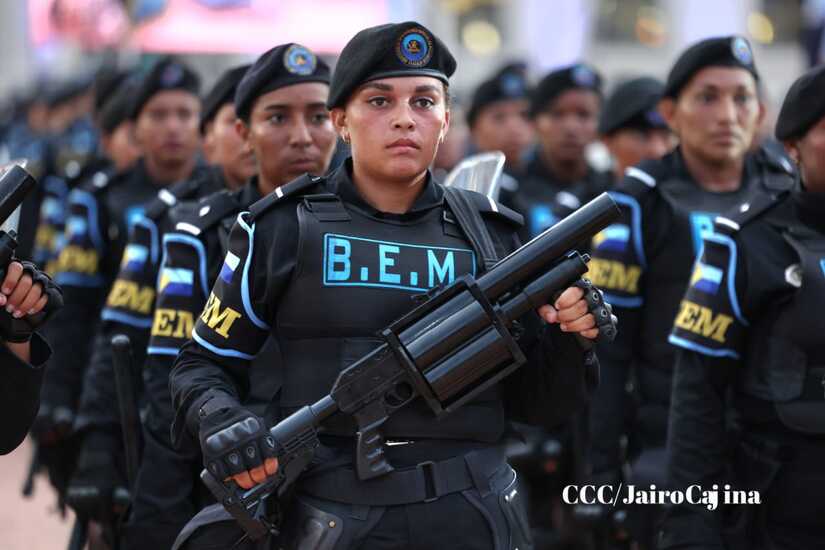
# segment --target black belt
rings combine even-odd
[[[372,506],[390,506],[433,501],[443,496],[475,487],[483,495],[490,492],[490,478],[506,463],[503,448],[496,447],[475,451],[438,462],[429,461],[376,478],[364,481],[359,480],[353,469],[338,469],[302,479],[299,483],[298,490],[314,497],[345,503]]]

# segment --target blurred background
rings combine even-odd
[[[175,52],[182,55],[201,71],[207,87],[224,67],[254,57],[276,44],[295,40],[333,59],[346,41],[361,28],[389,21],[420,20],[445,40],[460,61],[453,87],[460,97],[502,64],[516,60],[525,61],[533,78],[554,67],[582,59],[595,64],[610,80],[643,72],[664,77],[677,52],[687,44],[711,35],[742,33],[752,41],[769,96],[777,100],[799,72],[823,56],[823,26],[825,22],[825,0],[174,0],[10,0],[0,3],[0,99],[52,81],[92,72],[106,61],[126,66],[150,62],[154,54]]]
[[[102,66],[147,67],[161,54],[178,53],[200,72],[206,90],[224,69],[252,59],[276,44],[294,41],[310,47],[333,63],[340,49],[360,29],[389,21],[420,20],[446,42],[460,63],[450,89],[465,106],[475,86],[506,63],[523,62],[534,81],[553,68],[584,59],[605,75],[609,86],[626,77],[647,74],[664,79],[673,60],[686,45],[709,36],[737,33],[748,37],[754,48],[768,103],[776,107],[793,79],[809,66],[825,61],[825,0],[1,0],[0,9],[0,126],[18,99],[49,96],[49,92],[69,82],[90,79]],[[33,501],[20,498],[20,484],[27,470],[32,448],[27,444],[0,461],[0,549],[9,550],[65,547],[71,518],[60,521],[53,503],[54,498],[44,479],[39,479]]]

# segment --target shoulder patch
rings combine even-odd
[[[643,243],[642,208],[635,195],[611,190],[610,195],[622,209],[621,219],[595,235],[591,243],[591,260],[588,267],[588,277],[600,288],[604,291],[606,299],[615,306],[626,308],[640,308],[644,302],[641,279],[646,267],[646,256]]]
[[[277,203],[289,197],[301,195],[314,188],[321,185],[325,180],[323,177],[313,176],[306,174],[282,186],[277,188],[271,193],[256,202],[249,207],[250,217],[250,223],[254,222],[259,217]]]
[[[687,291],[680,304],[669,340],[671,344],[712,357],[725,357],[741,359],[745,340],[745,330],[748,325],[740,306],[736,285],[738,254],[736,242],[727,235],[711,234],[705,236],[702,253],[696,260]]]

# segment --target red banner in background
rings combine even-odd
[[[32,42],[37,47],[56,39],[73,40],[90,49],[121,45],[148,52],[201,53],[260,53],[278,43],[292,41],[301,43],[319,52],[337,53],[359,29],[386,22],[388,15],[386,0],[136,0],[124,3],[130,7],[128,13],[121,0],[28,0]]]

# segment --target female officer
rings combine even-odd
[[[821,308],[825,297],[825,70],[823,66],[800,77],[791,87],[780,112],[775,133],[799,167],[801,186],[775,201],[765,196],[741,205],[732,215],[716,218],[715,233],[705,237],[703,252],[696,265],[669,341],[678,346],[672,398],[668,474],[675,489],[697,484],[707,491],[716,484],[750,492],[737,495],[746,506],[721,506],[713,511],[698,503],[675,507],[666,520],[660,540],[663,548],[817,548],[825,537],[822,464],[825,459],[825,400],[823,394],[825,359]],[[733,390],[733,405],[739,419],[740,437],[730,446],[725,420],[728,391]]]
[[[443,188],[431,178],[428,168],[449,125],[448,79],[457,64],[445,45],[421,24],[410,22],[371,27],[358,33],[343,50],[331,82],[328,103],[335,128],[352,149],[352,157],[326,179],[305,176],[283,186],[239,216],[229,240],[229,252],[205,308],[169,379],[176,411],[173,434],[179,443],[200,439],[206,465],[213,472],[221,470],[246,489],[276,472],[275,449],[262,420],[239,404],[248,388],[248,365],[270,335],[278,340],[283,381],[278,400],[285,415],[327,394],[340,370],[379,345],[375,333],[411,309],[411,296],[480,269],[475,252],[445,209]],[[584,352],[574,334],[593,340],[607,326],[597,326],[579,287],[565,290],[554,305],[538,310],[549,326],[530,315],[521,344],[531,359],[507,384],[492,388],[439,423],[421,400],[391,416],[382,431],[390,441],[386,455],[397,470],[371,482],[360,482],[353,472],[354,427],[347,417],[327,425],[317,454],[319,465],[301,477],[288,512],[299,515],[289,522],[299,533],[284,545],[299,548],[529,548],[529,538],[511,470],[498,447],[510,418],[553,425],[570,411],[558,389],[578,398],[583,392]],[[486,225],[500,258],[513,249],[519,217],[479,195],[469,195]],[[188,541],[189,549],[236,543],[243,535],[238,526],[225,522],[217,534],[206,527]]]

